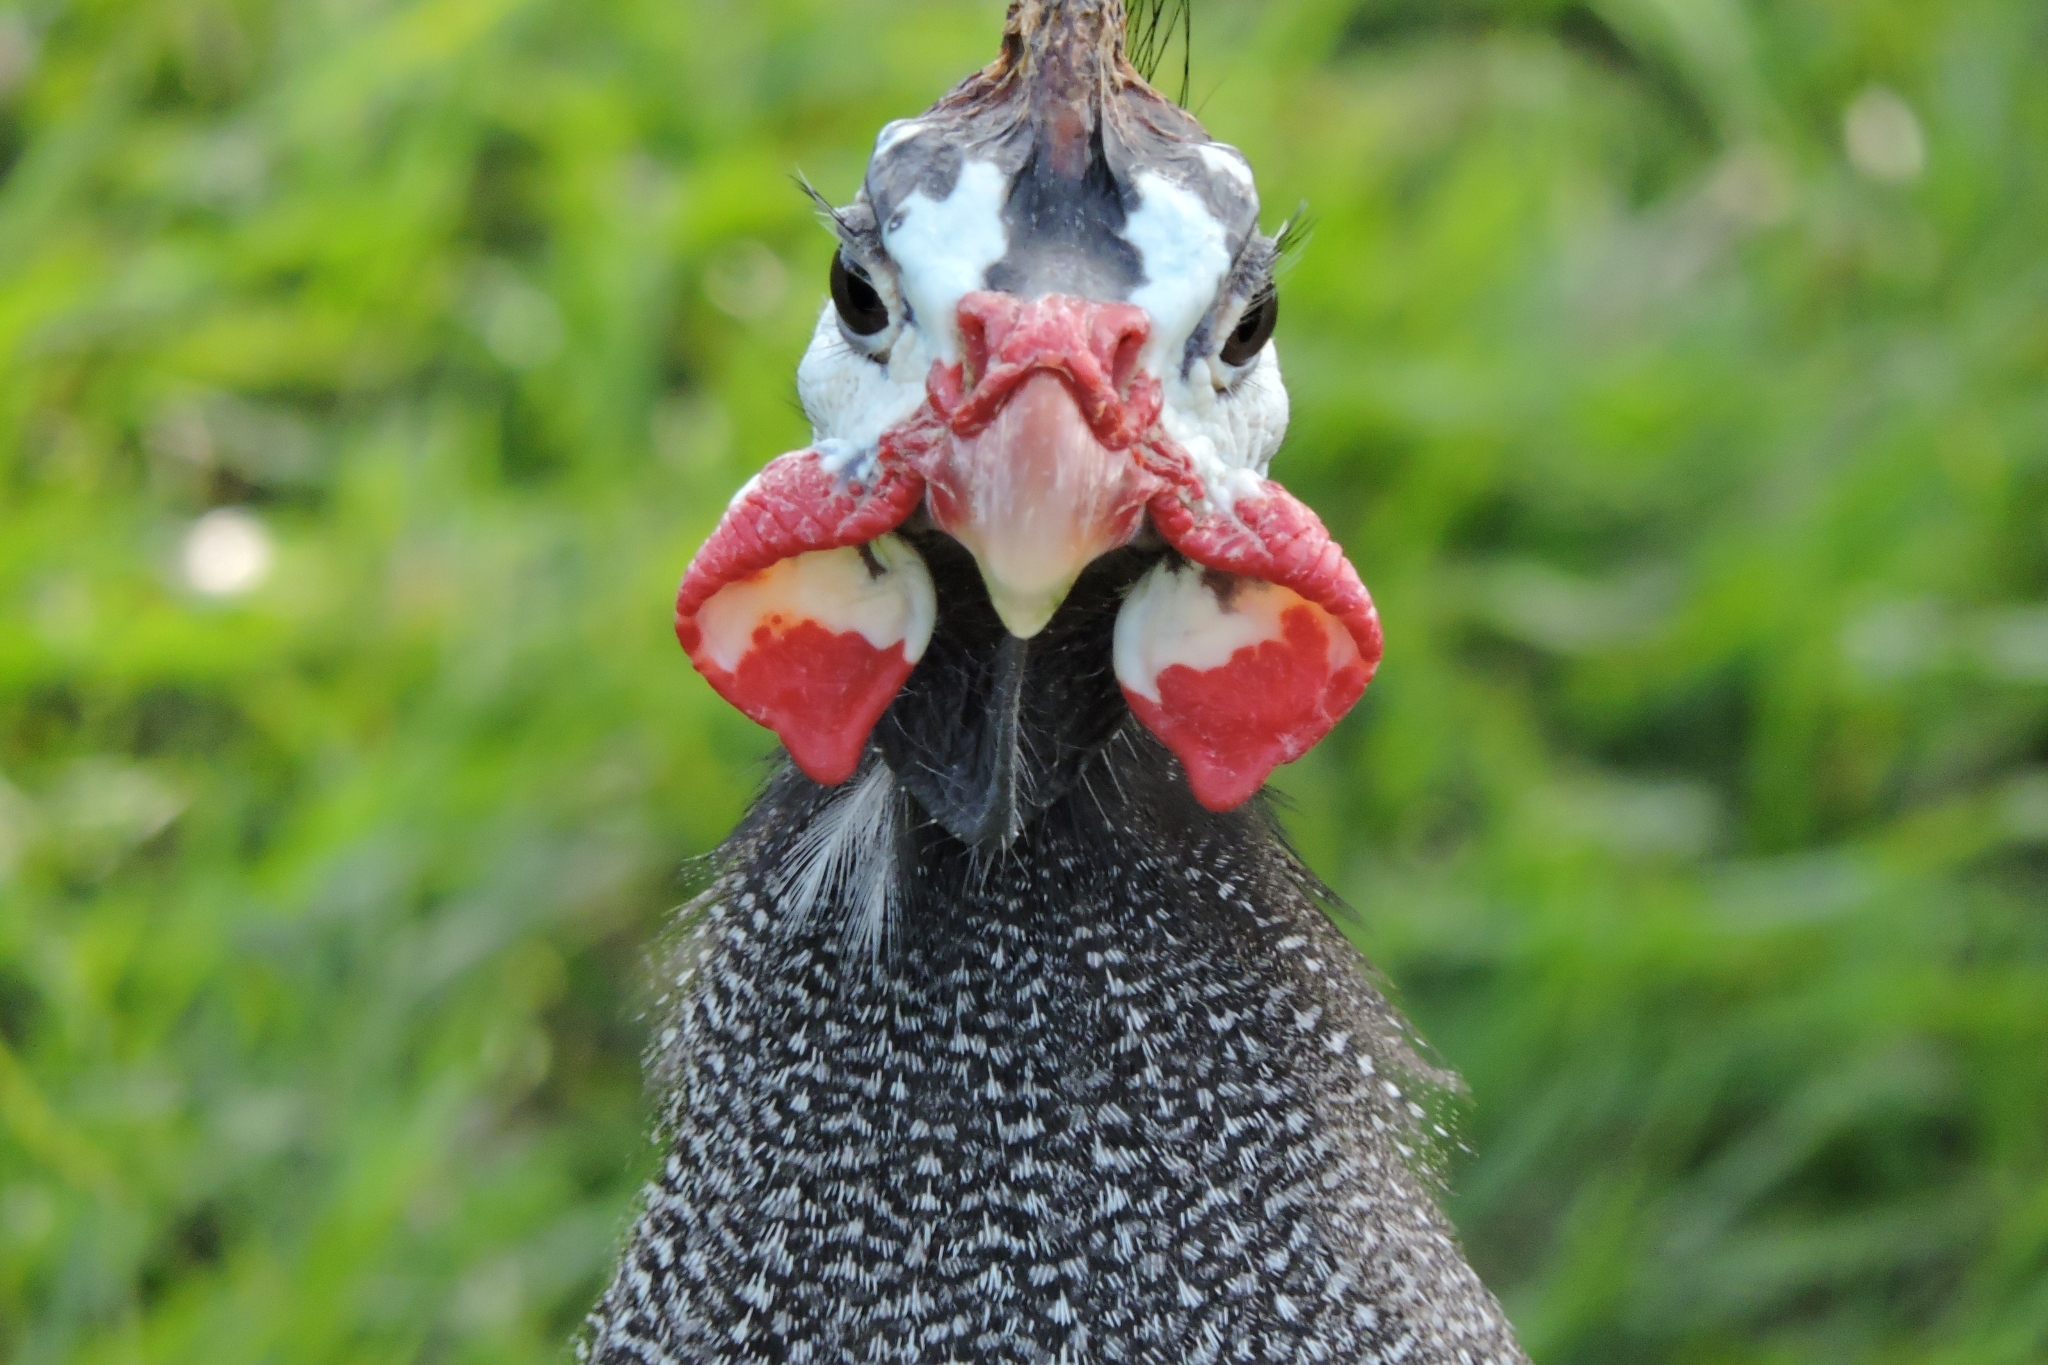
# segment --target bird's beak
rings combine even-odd
[[[951,433],[928,472],[927,504],[935,522],[973,553],[993,606],[1012,636],[1029,639],[1045,627],[1080,574],[1094,559],[1128,542],[1142,524],[1144,504],[1160,485],[1137,461],[1131,448],[1157,413],[1156,386],[1137,373],[1136,358],[1150,327],[1144,312],[1130,305],[1052,295],[1027,301],[985,291],[968,295],[958,309],[964,359],[957,393],[935,393]]]

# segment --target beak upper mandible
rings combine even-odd
[[[1157,415],[1157,384],[1136,384],[1136,356],[1150,330],[1143,311],[1131,305],[1053,295],[1025,301],[1007,295],[977,291],[958,307],[968,388],[950,414],[951,439],[927,473],[927,504],[935,521],[974,555],[994,608],[1011,634],[1026,639],[1044,629],[1085,567],[1135,536],[1158,481],[1138,464],[1131,446]]]

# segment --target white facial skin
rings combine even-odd
[[[1155,565],[1131,591],[1117,619],[1114,637],[1114,668],[1122,685],[1153,703],[1159,702],[1158,677],[1166,669],[1180,665],[1200,674],[1224,665],[1240,650],[1284,637],[1282,615],[1306,609],[1320,623],[1328,649],[1328,671],[1332,676],[1359,662],[1359,649],[1346,630],[1319,607],[1282,586],[1249,579],[1235,579],[1235,592],[1227,605],[1217,597],[1204,574],[1172,560]]]
[[[814,621],[834,634],[857,632],[878,652],[901,645],[905,659],[915,664],[928,644],[936,618],[936,594],[923,560],[896,536],[884,534],[862,550],[850,547],[798,554],[721,589],[697,613],[704,657],[729,674],[755,646],[754,634],[765,623]]]
[[[1223,228],[1198,194],[1150,171],[1137,178],[1138,206],[1128,215],[1123,235],[1139,255],[1145,278],[1129,300],[1147,313],[1153,328],[1139,363],[1163,385],[1162,426],[1191,459],[1213,502],[1227,508],[1237,495],[1256,487],[1286,430],[1289,403],[1272,342],[1243,366],[1231,367],[1215,354],[1250,300],[1223,295],[1231,269]],[[984,286],[985,271],[1007,251],[1007,231],[1000,215],[1009,186],[993,163],[969,160],[943,202],[913,193],[881,233],[888,260],[867,263],[869,278],[890,308],[891,324],[871,338],[848,333],[828,300],[798,370],[798,392],[817,442],[848,453],[868,451],[885,429],[913,414],[924,400],[926,377],[934,360],[958,360],[957,305],[964,294]],[[1251,172],[1240,153],[1220,143],[1200,148],[1209,173],[1249,183]],[[1213,317],[1211,353],[1182,365],[1190,335]],[[926,130],[907,120],[883,129],[877,152]]]

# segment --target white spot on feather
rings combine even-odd
[[[873,156],[880,157],[898,145],[923,131],[926,126],[920,119],[897,119],[884,125],[877,137]]]
[[[846,934],[849,947],[877,953],[884,943],[899,895],[897,884],[895,779],[885,764],[876,764],[806,827],[792,852],[784,904],[800,924],[834,899],[847,911]]]
[[[1178,359],[1191,333],[1212,308],[1230,262],[1226,230],[1199,196],[1158,174],[1144,171],[1135,178],[1141,203],[1126,219],[1123,236],[1138,251],[1146,278],[1129,299],[1148,313],[1154,327],[1141,359],[1155,375],[1178,370]]]
[[[1213,172],[1226,175],[1237,181],[1248,191],[1254,188],[1254,177],[1246,158],[1237,148],[1223,143],[1198,144],[1196,150],[1207,168]]]

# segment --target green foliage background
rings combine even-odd
[[[0,1348],[11,1362],[560,1360],[650,1163],[637,1072],[640,961],[681,892],[678,865],[715,845],[757,780],[768,741],[697,682],[668,634],[668,596],[691,551],[747,472],[805,439],[790,376],[822,294],[828,246],[789,172],[848,199],[873,135],[994,52],[994,0],[41,0],[0,7]],[[1323,512],[1383,604],[1388,662],[1356,717],[1281,780],[1307,856],[1358,907],[1354,932],[1470,1092],[1452,1210],[1539,1362],[2038,1362],[2048,1358],[2048,16],[2036,0],[1204,0],[1196,15],[1192,102],[1259,167],[1270,225],[1306,198],[1316,235],[1285,285],[1280,337],[1297,419],[1275,471]],[[276,546],[269,577],[244,596],[205,597],[180,568],[196,517],[248,507]]]

